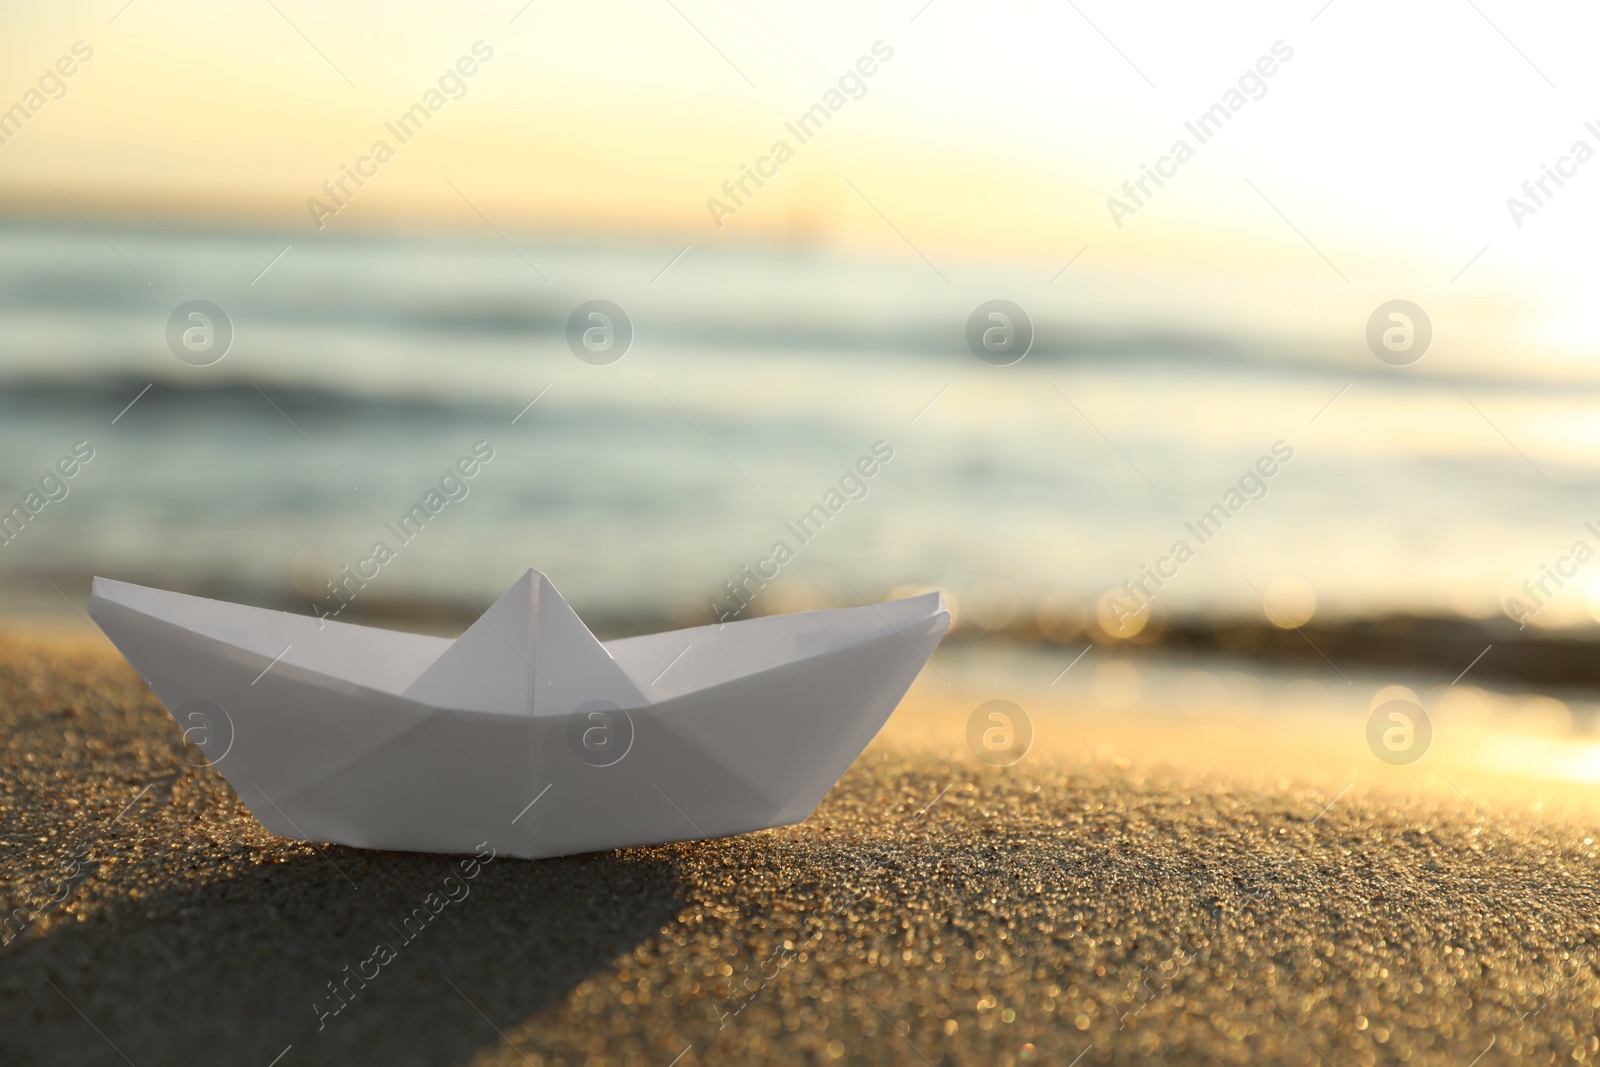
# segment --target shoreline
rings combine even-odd
[[[1562,627],[1519,626],[1510,619],[1397,613],[1355,617],[1317,617],[1295,628],[1278,627],[1260,616],[1153,616],[1140,632],[1124,639],[1107,633],[1091,620],[1041,627],[1032,609],[1018,611],[1016,620],[1003,628],[984,630],[967,619],[958,601],[955,622],[942,648],[1078,649],[1088,645],[1129,655],[1160,655],[1173,662],[1209,658],[1238,661],[1243,667],[1320,668],[1331,664],[1363,670],[1435,671],[1495,684],[1600,691],[1600,624]],[[71,630],[75,620],[85,620],[77,603],[88,596],[89,575],[51,572],[23,592],[14,575],[3,588],[10,603],[0,611],[0,634],[23,634],[32,629]],[[337,619],[352,624],[452,636],[465,630],[477,617],[459,598],[377,597],[353,600]],[[704,605],[619,610],[579,605],[581,616],[602,641],[717,622]],[[306,615],[318,614],[318,598],[224,578],[172,583],[160,575],[135,575],[129,580],[206,597]]]

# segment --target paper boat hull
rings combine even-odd
[[[802,821],[886,721],[948,628],[949,616],[937,595],[875,607],[762,619],[679,632],[713,681],[680,693],[644,678],[679,634],[613,642],[605,652],[633,682],[640,699],[603,720],[613,748],[598,758],[587,747],[583,714],[522,714],[437,706],[402,695],[453,644],[449,640],[345,626],[334,639],[312,619],[200,601],[247,615],[207,631],[196,599],[98,581],[90,612],[265,827],[281,836],[367,848],[467,853],[486,840],[501,853],[530,858],[729,835]],[[360,680],[329,674],[340,655],[310,646],[319,641],[369,642],[389,658],[388,673],[352,671]],[[773,641],[792,653],[742,673],[727,660],[757,660]]]

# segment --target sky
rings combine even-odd
[[[1600,219],[1600,160],[1562,163],[1580,139],[1600,152],[1597,74],[1585,51],[1600,16],[1574,5],[1458,0],[1397,5],[1355,0],[1214,5],[1071,3],[722,4],[699,0],[629,0],[565,6],[524,0],[478,5],[353,2],[332,7],[295,0],[99,0],[0,13],[0,107],[39,105],[0,148],[0,208],[17,215],[271,228],[315,237],[408,229],[721,244],[820,243],[927,261],[942,277],[968,263],[1025,264],[1048,280],[1066,267],[1161,290],[1165,299],[1280,329],[1344,327],[1389,298],[1417,300],[1439,320],[1438,342],[1491,359],[1584,359],[1599,337],[1600,256],[1587,236]],[[387,126],[441,85],[424,127],[402,143]],[[841,88],[825,124],[802,142],[787,125]],[[1230,101],[1238,106],[1203,144],[1185,124]],[[723,186],[759,163],[773,173],[734,202]],[[374,173],[337,202],[323,188],[360,164]],[[1549,165],[1570,171],[1533,201],[1522,189]],[[1123,187],[1159,164],[1173,173],[1135,197]],[[93,54],[58,82],[50,72],[76,48]],[[381,139],[393,157],[363,165]],[[1164,163],[1182,139],[1193,155]],[[780,139],[793,154],[770,162]]]

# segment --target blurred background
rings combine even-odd
[[[1600,127],[1584,12],[1508,3],[1143,5],[925,2],[738,6],[698,0],[484,5],[106,0],[0,14],[0,374],[0,510],[23,509],[0,543],[0,597],[13,624],[74,626],[92,574],[380,625],[455,631],[531,565],[544,570],[602,636],[945,589],[957,606],[956,636],[934,661],[942,683],[1107,709],[1283,708],[1365,716],[1397,684],[1437,715],[1502,716],[1561,741],[1561,774],[1593,780],[1600,575],[1598,437]],[[1033,337],[1023,359],[998,367],[969,348],[968,319],[996,298],[1023,309]],[[1422,309],[1430,338],[1402,361],[1379,358],[1367,337],[1375,310],[1397,299]],[[620,307],[632,339],[602,359],[577,358],[568,321],[593,299]],[[493,456],[407,540],[394,527],[481,441]],[[191,300],[222,309],[208,350],[181,352]],[[331,587],[382,543],[393,553],[351,596]],[[782,542],[779,576],[732,589]],[[893,455],[860,483],[840,480],[873,449]],[[1205,538],[1189,527],[1220,502],[1230,518]],[[793,525],[819,503],[829,518],[802,538]],[[1275,473],[1238,487],[1264,456]]]

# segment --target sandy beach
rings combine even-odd
[[[1600,226],[1600,116],[1563,108],[1593,70],[1600,4],[1241,4],[679,3],[213,2],[12,3],[1,17],[0,294],[0,1067],[1101,1067],[1109,1065],[1600,1067]]]
[[[1293,731],[1191,726],[1145,744],[1128,724],[1082,722],[1013,767],[986,767],[961,747],[957,698],[942,708],[919,688],[807,823],[739,838],[534,862],[487,856],[466,879],[460,857],[368,852],[277,839],[261,828],[214,770],[185,766],[176,726],[132,671],[99,638],[0,639],[0,899],[9,918],[0,952],[0,1062],[11,1064],[625,1064],[649,1067],[768,1063],[1013,1064],[1037,1063],[1534,1064],[1593,1060],[1600,1049],[1600,823],[1580,786],[1517,788],[1348,774],[1341,753]]]

